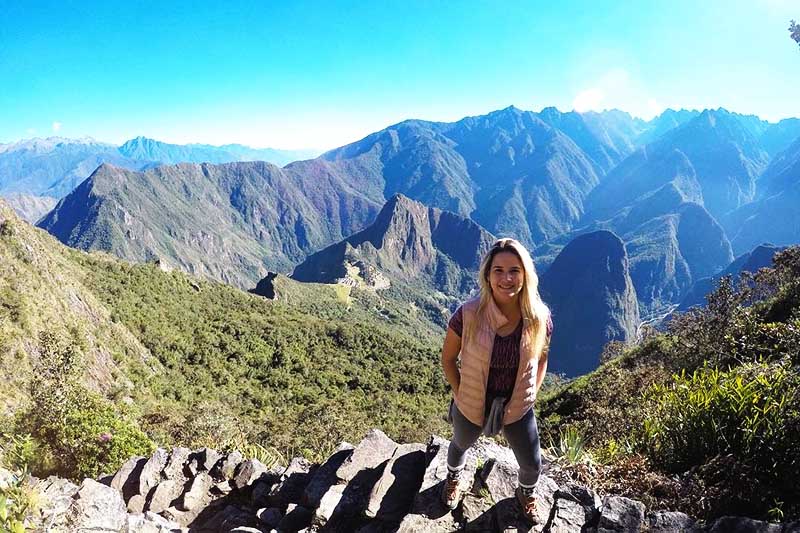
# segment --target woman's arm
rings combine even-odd
[[[461,348],[461,337],[456,334],[449,326],[446,333],[441,356],[441,361],[445,376],[453,391],[453,396],[457,395],[460,383],[460,373],[457,365],[457,361]]]
[[[536,381],[536,389],[537,395],[542,385],[545,375],[547,368],[548,356],[547,349],[545,349],[540,357],[538,361],[538,365]]]

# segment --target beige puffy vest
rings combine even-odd
[[[460,357],[461,362],[460,373],[461,379],[455,402],[460,412],[473,424],[480,426],[484,424],[486,390],[490,367],[490,362],[496,331],[509,321],[491,298],[485,312],[488,319],[482,324],[478,322],[470,339],[462,338]],[[533,344],[528,328],[524,328],[521,341],[519,365],[512,395],[505,408],[502,424],[507,425],[520,420],[533,406],[536,396],[536,381],[538,366],[538,356],[533,353]],[[471,323],[477,320],[478,297],[467,302],[462,306],[463,320],[463,332],[470,331]]]

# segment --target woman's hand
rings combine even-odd
[[[457,396],[460,383],[460,373],[458,368],[457,361],[461,348],[461,337],[448,327],[442,350],[441,361],[445,376],[453,391],[453,397]]]

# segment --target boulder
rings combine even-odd
[[[220,454],[215,450],[210,448],[204,447],[193,452],[189,455],[188,462],[189,471],[193,474],[203,471],[207,472],[211,471],[220,458]]]
[[[128,515],[126,526],[123,530],[124,533],[171,533],[180,529],[180,525],[164,518],[157,514],[152,512],[142,513]]]
[[[146,504],[145,509],[154,513],[161,513],[172,505],[172,503],[180,497],[183,492],[184,486],[174,479],[166,479],[157,485],[148,496],[148,500]]]
[[[158,448],[146,462],[142,468],[139,478],[139,482],[138,495],[147,496],[150,490],[161,482],[161,474],[168,462],[169,456],[166,450]]]
[[[69,526],[75,530],[108,531],[118,532],[124,527],[127,521],[127,511],[125,503],[119,491],[90,479],[85,479],[81,485],[67,513]]]
[[[349,482],[357,475],[364,470],[368,470],[376,468],[383,463],[389,460],[397,447],[397,443],[393,441],[381,431],[377,429],[374,429],[369,431],[352,453],[339,468],[336,474],[339,479],[345,482]]]
[[[279,508],[272,507],[270,508],[263,508],[259,509],[256,513],[257,518],[265,525],[272,528],[277,527],[283,518],[284,515]]]
[[[133,457],[124,463],[118,472],[114,476],[111,482],[111,487],[121,493],[126,502],[134,495],[139,493],[139,481],[140,475],[147,461],[145,457]]]
[[[281,473],[279,481],[272,489],[269,499],[272,504],[283,507],[289,503],[297,503],[301,501],[303,493],[314,473],[316,469],[304,458],[297,457],[292,459],[288,467]]]
[[[311,509],[301,506],[293,504],[288,504],[286,512],[279,522],[277,530],[282,531],[298,531],[310,526],[314,514]]]
[[[216,479],[220,480],[227,479],[232,479],[237,468],[244,460],[242,454],[237,451],[233,451],[220,459],[211,471],[212,476]]]
[[[677,531],[686,532],[696,532],[700,531],[693,519],[684,513],[678,512],[658,511],[660,512],[649,513],[647,517],[647,521],[649,525],[649,531],[653,533],[669,533]]]
[[[163,477],[167,479],[185,479],[185,468],[191,452],[188,448],[182,447],[175,447],[170,453],[167,464],[163,470]]]
[[[728,517],[722,517],[716,520],[709,529],[709,533],[782,533],[785,529],[779,524],[774,524],[742,517]]]
[[[136,512],[140,514],[144,512],[146,504],[146,498],[140,494],[135,494],[128,500],[127,504],[127,508],[128,512],[136,514]]]
[[[329,489],[339,481],[336,473],[339,468],[353,452],[353,446],[347,443],[341,443],[337,449],[315,472],[305,489],[301,503],[306,507],[313,509],[316,508],[324,495]]]
[[[240,464],[232,481],[232,485],[237,489],[241,489],[250,485],[264,476],[269,473],[269,469],[258,460],[256,459],[248,459]]]
[[[371,492],[365,513],[369,517],[392,521],[399,521],[408,513],[421,484],[425,469],[425,446],[421,444],[404,444],[396,447],[393,455],[384,468],[380,477]]]
[[[600,518],[597,533],[609,533],[613,532],[628,533],[640,532],[644,524],[645,506],[640,502],[621,496],[606,496],[603,500],[600,512]]]
[[[209,494],[209,490],[213,484],[213,480],[209,474],[205,472],[199,472],[190,482],[188,491],[184,493],[177,506],[178,509],[184,511],[197,511],[202,509],[211,499]]]
[[[44,480],[39,480],[33,484],[33,488],[38,495],[38,503],[39,511],[46,522],[52,517],[64,515],[72,504],[74,496],[80,488],[77,485],[65,479],[59,478],[54,476],[50,476]]]

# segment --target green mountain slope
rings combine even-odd
[[[371,427],[381,427],[398,438],[414,440],[445,429],[439,413],[446,405],[446,391],[439,367],[438,345],[443,332],[409,306],[401,307],[372,293],[344,292],[338,286],[302,285],[280,276],[277,300],[270,300],[217,283],[208,282],[177,271],[165,272],[153,264],[133,265],[104,254],[88,254],[67,248],[47,234],[24,223],[4,205],[1,247],[3,275],[0,279],[3,384],[1,393],[7,406],[18,405],[25,397],[26,375],[18,369],[31,367],[39,352],[38,333],[52,330],[82,353],[92,370],[87,378],[112,398],[131,405],[137,422],[157,443],[224,446],[233,440],[265,443],[290,455],[304,449],[309,456],[325,455],[337,441],[357,438]]]

